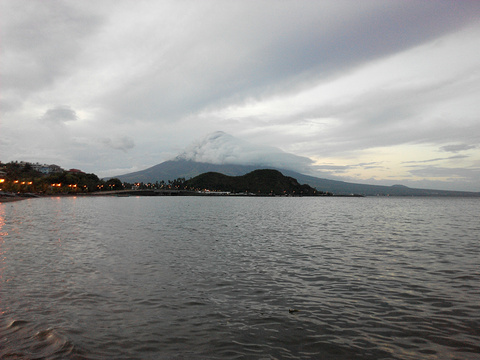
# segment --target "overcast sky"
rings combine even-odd
[[[275,148],[300,157],[311,173],[334,179],[376,184],[404,184],[408,186],[480,191],[480,1],[337,0],[219,1],[95,0],[0,0],[0,161],[19,160],[57,164],[65,168],[77,168],[103,176],[115,175],[143,169],[173,158],[213,132],[222,131],[242,141],[257,145],[259,150]]]

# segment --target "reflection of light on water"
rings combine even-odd
[[[3,236],[7,236],[8,234],[7,232],[3,232],[2,230],[4,225],[5,225],[5,213],[4,206],[0,205],[0,243],[3,243]]]
[[[4,241],[5,243],[4,237],[8,235],[8,233],[2,230],[5,224],[5,210],[3,205],[0,205],[0,283],[1,285],[4,281],[4,277],[3,275],[5,267],[5,258],[6,258],[5,254],[6,252],[4,248]],[[3,315],[5,312],[2,306],[1,301],[0,303],[0,315]]]

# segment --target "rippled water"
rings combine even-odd
[[[414,359],[480,359],[480,199],[441,198],[333,198],[127,197],[34,199],[0,205],[0,359]]]

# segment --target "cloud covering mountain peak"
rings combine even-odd
[[[258,145],[235,137],[222,131],[217,131],[207,135],[202,139],[195,141],[175,158],[180,159],[206,163],[219,164],[253,165],[279,168],[292,170],[304,173],[310,172],[310,166],[313,162],[311,159],[288,153],[274,147]]]

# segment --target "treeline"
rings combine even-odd
[[[135,183],[123,183],[124,187],[128,189],[133,188],[133,189],[148,190],[187,190],[186,181],[184,177],[181,177],[173,180],[163,181],[165,180],[149,183],[145,183],[141,182]]]

